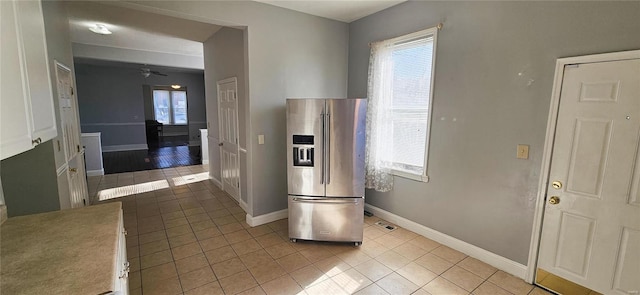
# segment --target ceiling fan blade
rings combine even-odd
[[[166,74],[162,73],[158,71],[151,71],[152,74],[162,76],[169,76]]]

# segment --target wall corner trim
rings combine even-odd
[[[523,279],[525,278],[527,271],[527,266],[523,265],[519,263],[458,239],[402,217],[369,204],[365,204],[366,210],[381,218],[412,231],[423,236],[433,240],[441,244],[466,254],[470,256],[493,266],[501,270]]]
[[[282,210],[273,212],[257,216],[254,217],[248,214],[246,216],[246,222],[252,227],[253,227],[265,224],[271,222],[287,218],[288,216],[288,209],[284,209]]]

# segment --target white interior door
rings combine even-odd
[[[220,136],[220,144],[221,178],[223,189],[237,200],[239,200],[240,180],[239,160],[238,137],[238,112],[237,89],[237,82],[236,78],[232,78],[218,81],[217,85],[218,93],[218,104]]]
[[[76,119],[76,112],[75,103],[73,99],[74,92],[73,88],[71,70],[67,67],[56,61],[55,63],[56,67],[57,91],[59,103],[61,124],[63,140],[63,144],[65,153],[65,161],[69,161],[80,152],[80,143],[78,123]]]
[[[625,60],[565,66],[549,178],[538,262],[538,268],[555,276],[604,294],[639,294],[640,288],[640,156],[639,152],[640,128],[640,59]],[[556,290],[565,294],[581,294],[576,290]],[[540,282],[540,271],[536,280]]]

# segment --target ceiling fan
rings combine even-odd
[[[141,68],[140,71],[141,75],[146,78],[153,74],[153,75],[164,76],[168,76],[167,74],[152,70],[149,68]]]

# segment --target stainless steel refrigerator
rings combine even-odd
[[[359,246],[363,239],[364,184],[365,132],[367,99],[287,99],[287,157],[289,236],[294,243],[297,239],[306,240],[352,242]]]

